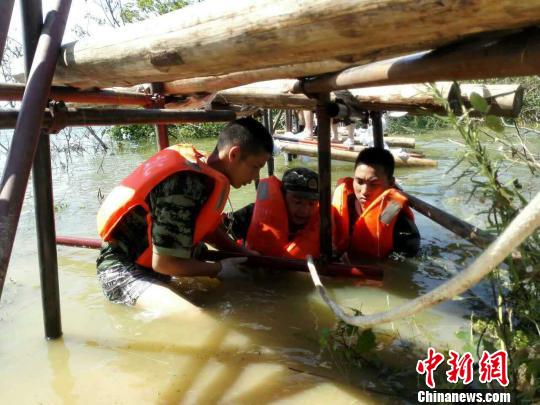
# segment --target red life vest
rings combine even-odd
[[[148,247],[135,262],[146,267],[152,268],[152,241],[151,237],[152,219],[146,199],[151,190],[168,177],[182,171],[190,171],[203,174],[211,178],[214,182],[213,192],[201,209],[195,223],[193,242],[198,243],[206,236],[215,230],[221,219],[221,214],[228,197],[230,186],[227,177],[213,169],[204,162],[204,155],[190,145],[177,144],[160,151],[141,164],[115,188],[109,194],[98,211],[97,220],[98,233],[105,242],[112,240],[113,231],[122,218],[135,207],[140,206],[146,211],[147,231]]]
[[[367,256],[383,258],[389,255],[393,249],[394,241],[393,242],[394,228],[399,214],[402,210],[407,217],[414,221],[414,216],[408,205],[408,200],[396,188],[391,188],[385,191],[365,208],[355,223],[351,234],[349,230],[350,216],[348,205],[348,196],[354,194],[352,178],[339,179],[333,198],[332,205],[334,228],[334,244],[340,252],[348,252],[353,256]]]
[[[297,232],[293,240],[289,241],[289,224],[287,208],[283,194],[281,181],[274,176],[259,181],[257,189],[257,196],[253,214],[247,235],[246,245],[250,249],[256,250],[262,254],[271,256],[304,259],[309,254],[315,257],[319,256],[319,212],[318,207],[313,213],[306,227]]]

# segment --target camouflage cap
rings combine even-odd
[[[307,168],[293,168],[286,171],[283,176],[282,181],[284,190],[294,193],[294,195],[300,198],[315,200],[319,200],[319,191],[318,174],[315,172]]]

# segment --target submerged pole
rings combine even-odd
[[[0,64],[1,64],[6,41],[13,9],[14,0],[2,0],[0,3]]]
[[[54,207],[49,132],[42,130],[36,151],[32,172],[34,195],[34,207],[35,213],[42,301],[45,335],[47,339],[56,339],[62,334],[57,252],[55,239],[56,235],[54,215]],[[23,11],[24,40],[25,56],[25,73],[27,81],[31,70],[35,51],[42,27],[41,0],[24,0],[20,3],[22,8],[40,10],[34,16],[30,16]],[[63,33],[58,39],[61,40]]]
[[[9,263],[28,179],[40,136],[41,124],[54,72],[55,65],[71,2],[70,0],[56,2],[55,7],[47,15],[36,49],[26,89],[21,105],[20,113],[17,120],[13,140],[9,151],[0,185],[0,295],[2,291]],[[23,13],[30,12],[23,5]]]
[[[321,261],[325,264],[329,262],[332,256],[332,235],[331,212],[331,170],[330,163],[331,151],[330,136],[331,120],[326,107],[330,99],[330,93],[320,93],[317,98],[317,105],[316,109],[317,121],[318,153],[319,193],[320,225],[320,255]]]

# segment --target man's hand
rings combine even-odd
[[[216,276],[221,280],[226,279],[243,278],[247,275],[240,270],[239,265],[247,261],[247,257],[234,257],[230,258],[224,259],[218,262],[220,266],[220,270]]]

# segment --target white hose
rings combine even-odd
[[[400,320],[458,295],[472,287],[497,266],[518,246],[540,226],[540,193],[538,193],[510,224],[498,238],[465,270],[435,289],[395,309],[370,315],[351,316],[346,314],[328,295],[318,276],[317,271],[311,256],[307,257],[308,267],[315,287],[336,316],[343,321],[349,324],[363,328],[371,327],[380,324]]]

